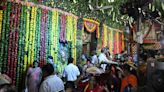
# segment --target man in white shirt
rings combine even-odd
[[[97,55],[95,51],[93,51],[93,55],[91,59],[92,59],[91,63],[95,65],[98,64],[98,59]]]
[[[40,87],[39,92],[64,92],[64,84],[62,80],[54,74],[54,70],[53,65],[48,63],[47,65],[43,66],[42,70],[43,76],[43,82],[42,82]]]
[[[101,63],[105,62],[103,63],[115,64],[119,64],[116,62],[114,62],[110,60],[108,60],[105,54],[105,50],[103,49],[102,49],[100,54],[98,58],[99,62],[99,65],[100,63],[102,68],[103,68],[104,71],[106,67],[106,64],[102,64]]]
[[[70,57],[68,59],[68,64],[64,69],[64,71],[62,77],[67,79],[65,80],[67,81],[66,83],[66,87],[67,89],[67,85],[72,85],[72,88],[76,87],[75,86],[75,82],[80,74],[80,72],[77,66],[73,64],[73,59],[74,58]]]

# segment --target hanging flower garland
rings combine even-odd
[[[119,52],[123,51],[122,50],[122,33],[119,33]]]
[[[14,73],[15,73],[14,69],[15,65],[15,36],[16,38],[15,33],[16,29],[15,31],[16,25],[15,21],[16,19],[16,14],[17,12],[15,4],[12,4],[12,12],[11,19],[12,23],[11,26],[12,24],[10,31],[11,29],[10,34],[11,36],[12,34],[10,41],[11,39],[11,47],[12,45],[11,50],[11,63],[10,67],[11,67],[9,72],[10,76],[12,79],[12,83],[15,83],[15,80],[13,79],[14,77]]]
[[[13,32],[12,32],[14,25],[14,20],[15,16],[14,13],[15,9],[14,11],[14,6],[12,3],[11,9],[11,13],[9,19],[10,17],[10,26],[9,39],[9,43],[8,47],[9,45],[8,50],[8,69],[7,74],[12,78],[13,78],[12,75],[11,71],[12,72],[11,70],[14,68],[12,67],[13,61],[12,63],[13,59],[11,58],[15,58],[13,56],[14,51],[13,53],[13,42],[12,44],[13,40],[12,42],[13,38]]]
[[[39,59],[40,55],[40,51],[41,45],[40,46],[41,42],[40,43],[41,39],[41,15],[42,17],[41,13],[41,9],[38,9],[38,13],[37,16],[38,14],[37,23],[37,34],[36,41],[37,39],[36,43],[37,41],[36,45],[37,44],[36,56],[37,60],[41,60]]]
[[[107,31],[108,37],[107,36],[108,41],[107,45],[109,48],[110,51],[110,29],[108,27],[108,33]]]
[[[16,4],[15,11],[16,9],[16,13],[15,24],[15,29],[16,27],[15,32],[15,49],[14,53],[15,51],[14,62],[14,70],[13,74],[14,72],[13,77],[13,83],[15,86],[18,81],[16,81],[17,76],[19,76],[19,70],[17,73],[17,69],[19,69],[18,64],[17,66],[18,60],[18,47],[19,33],[20,19],[20,5]]]
[[[0,39],[1,39],[2,27],[3,14],[3,10],[0,10]]]
[[[0,10],[0,39],[3,39],[1,37],[3,36],[1,36],[3,28],[2,30],[2,28],[3,16],[3,12],[4,11]],[[1,67],[2,69],[2,63],[0,58],[0,72],[2,71]],[[0,57],[1,59],[1,55],[0,53]]]
[[[0,38],[1,44],[0,52],[1,50],[0,55],[0,72],[3,72],[4,70],[4,59],[3,61],[4,58],[4,54],[3,56],[4,51],[3,53],[4,49],[4,44],[5,36],[4,38],[5,32],[4,34],[5,30],[5,25],[6,27],[5,23],[6,25],[6,19],[7,15],[5,14],[7,14],[7,10],[5,11],[3,11],[3,13],[2,17],[3,17],[2,24],[1,35],[0,33],[1,36]],[[6,4],[6,3],[5,2],[5,4]]]
[[[119,53],[119,32],[116,32],[116,42],[117,46],[116,44],[117,48],[117,51],[115,52]]]
[[[55,59],[53,59],[57,62],[55,62],[57,65],[58,61],[58,51],[59,37],[58,29],[59,27],[59,12],[56,11],[55,14],[55,20],[56,24],[55,29],[55,35],[54,33],[55,37],[54,41],[55,43]]]
[[[124,39],[124,34],[122,32],[122,50],[125,50],[125,46]]]
[[[108,36],[107,31],[107,27],[104,23],[103,26],[103,31],[102,42],[102,44],[103,42],[102,47],[106,47],[107,45],[107,34]]]
[[[46,35],[46,62],[48,60],[47,56],[48,57],[49,54],[50,56],[50,44],[49,46],[50,42],[50,37],[49,39],[50,35],[49,37],[50,33],[51,26],[50,28],[50,22],[51,12],[49,10],[47,16],[48,17],[47,21],[46,30],[47,28]]]
[[[99,30],[99,23],[93,20],[88,19],[84,18],[83,17],[84,23],[84,27],[87,29],[85,30],[91,33],[95,31],[96,29],[96,36],[98,39],[100,35]]]
[[[28,41],[29,37],[29,32],[30,26],[29,28],[30,22],[30,10],[29,12],[30,7],[27,6],[26,11],[26,30],[25,34],[26,32],[25,37],[25,53],[26,53],[24,57],[24,70],[25,72],[28,66],[27,64],[31,62],[28,61],[28,57],[27,56],[29,55],[28,50],[29,39]]]
[[[30,18],[29,22],[30,22],[29,28],[30,28],[29,33],[28,37],[29,35],[29,41],[28,48],[27,52],[28,50],[28,67],[30,67],[33,61],[31,60],[32,58],[32,54],[31,56],[32,50],[32,42],[33,36],[33,32],[34,24],[33,26],[34,16],[34,7],[32,7],[30,11],[30,16],[31,14]]]
[[[74,32],[73,39],[73,43],[72,45],[73,49],[72,53],[73,52],[72,54],[74,55],[72,55],[74,59],[74,64],[76,64],[76,55],[77,57],[76,50],[76,37],[77,33],[76,35],[77,29],[77,19],[74,18],[73,23]]]
[[[50,51],[46,54],[51,55],[51,39],[52,27],[52,20],[51,22],[52,18],[52,13],[53,12],[49,11],[48,22],[49,20],[48,33],[48,39],[47,37],[48,41],[48,51]]]
[[[66,33],[66,15],[62,14],[61,15],[60,19],[61,17],[61,26],[60,39],[59,38],[60,42],[61,42],[65,43],[66,41],[65,35]]]
[[[52,13],[52,21],[51,19],[52,25],[51,26],[52,30],[50,40],[51,38],[51,49],[50,47],[51,55],[54,59],[55,57],[55,53],[54,55],[55,49],[54,51],[55,47],[55,42],[54,41],[55,37],[54,33],[55,35],[55,28],[56,24],[55,21],[56,15],[56,11],[55,11],[53,12]]]
[[[72,35],[73,31],[73,24],[72,20],[73,22],[73,17],[71,16],[67,16],[67,20],[66,33],[66,40],[70,42],[72,41],[73,37]]]
[[[38,20],[39,22],[38,17],[38,8],[36,8],[35,15],[36,18],[34,19],[35,23],[35,28],[36,26],[35,31],[35,36],[33,40],[34,42],[34,60],[37,60],[39,62],[37,58],[37,49],[38,43],[37,45],[38,34],[39,36],[38,31]]]
[[[4,33],[4,40],[2,40],[4,44],[3,48],[4,46],[3,51],[3,62],[2,60],[3,64],[3,72],[6,73],[7,73],[7,64],[8,50],[8,38],[9,40],[8,36],[10,28],[9,24],[10,25],[9,23],[10,21],[8,17],[10,17],[10,11],[11,7],[10,2],[8,7],[7,5],[7,10],[5,11],[7,11],[6,15],[7,19],[6,20],[6,24],[4,24],[5,26],[5,31],[3,31]],[[7,2],[6,4],[8,4]]]
[[[36,43],[35,45],[36,41],[35,42],[36,33],[35,35],[36,31],[36,16],[37,8],[35,6],[32,11],[33,13],[33,24],[32,37],[33,35],[32,39],[32,43],[31,47],[32,45],[31,52],[31,65],[33,63],[34,59],[35,55],[34,57],[35,53],[35,49],[36,51],[35,47]]]
[[[23,54],[24,50],[23,46],[24,44],[24,34],[23,36],[24,32],[24,28],[25,30],[24,23],[25,19],[24,21],[25,14],[24,16],[25,12],[24,14],[25,9],[24,6],[19,6],[21,7],[20,22],[19,37],[19,42],[18,47],[19,45],[18,50],[18,55],[17,70],[17,77],[16,81],[17,89],[20,90],[21,90],[21,87],[19,85],[23,80],[22,81],[23,77],[22,74],[23,76],[23,58],[21,57],[25,54]]]
[[[113,31],[114,30],[110,29],[110,45],[109,50],[110,48],[110,53],[113,54]]]
[[[47,16],[47,10],[42,10],[41,24],[41,39],[40,43],[41,41],[40,55],[41,65],[44,65],[45,61],[45,47],[46,43],[45,45],[46,35],[45,36],[46,28],[46,23],[47,19],[46,14]]]
[[[114,54],[117,54],[117,38],[116,31],[114,31],[114,43],[113,41],[114,47]]]

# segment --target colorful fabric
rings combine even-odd
[[[122,79],[121,88],[120,92],[124,92],[124,89],[129,85],[131,85],[133,87],[137,87],[138,83],[137,85],[137,77],[131,74]]]
[[[37,67],[38,68],[31,68],[31,66],[28,70],[26,78],[26,84],[28,92],[40,92],[38,91],[39,89],[39,85],[41,81],[41,68]]]

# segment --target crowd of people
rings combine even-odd
[[[33,66],[28,68],[26,75],[25,82],[25,87],[23,91],[24,92],[141,92],[137,89],[139,89],[139,83],[140,79],[138,75],[138,63],[133,62],[135,61],[133,57],[129,55],[125,52],[122,52],[113,56],[110,53],[108,48],[103,48],[98,56],[95,50],[90,57],[84,54],[82,56],[82,61],[77,63],[78,64],[73,64],[74,59],[71,57],[68,58],[68,62],[64,69],[60,77],[56,72],[56,65],[54,64],[54,60],[52,56],[48,56],[48,59],[47,64],[42,67],[39,67],[39,62],[35,60],[33,63]],[[11,83],[11,79],[6,75],[1,73],[0,78],[0,92],[17,92],[15,88]],[[144,53],[143,52],[143,58],[142,60],[152,60],[153,57],[149,56],[145,59]]]

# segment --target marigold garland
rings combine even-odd
[[[73,29],[73,33],[72,37],[73,35],[72,44],[72,57],[74,58],[74,62],[72,63],[76,64],[76,38],[77,24],[77,20],[75,19],[73,19],[73,27],[74,31]]]
[[[2,26],[3,13],[3,10],[0,10],[0,40],[1,38]]]
[[[116,48],[117,51],[115,52],[119,53],[119,32],[116,32],[116,42],[117,46],[116,44],[117,48],[116,46],[117,50]]]
[[[99,38],[100,34],[99,26],[100,24],[96,21],[89,19],[83,18],[84,22],[84,26],[86,29],[86,31],[90,32],[94,32],[96,29],[96,37]],[[87,25],[87,23],[90,23],[90,26]],[[90,27],[92,28],[89,28]]]
[[[110,53],[113,54],[113,31],[114,30],[110,29],[110,45],[109,50],[110,48]]]
[[[102,39],[103,37],[102,41],[103,43],[102,47],[106,47],[107,45],[107,38],[108,40],[107,36],[107,32],[108,30],[106,25],[104,23],[103,28],[103,35]]]
[[[28,57],[27,56],[28,56],[28,44],[29,44],[29,40],[28,39],[29,39],[29,29],[31,28],[29,27],[30,20],[29,19],[30,19],[30,12],[29,9],[30,9],[30,7],[27,7],[27,9],[26,9],[26,32],[25,32],[26,34],[25,34],[25,56],[24,56],[24,71],[26,71],[26,69],[27,69],[28,65],[26,65],[30,63],[30,61],[28,61]],[[28,61],[28,62],[27,61]]]
[[[55,11],[55,20],[56,24],[55,29],[55,35],[54,33],[55,37],[54,41],[55,43],[55,60],[54,58],[56,65],[58,62],[58,50],[59,38],[58,39],[59,35],[58,31],[59,23],[59,12]]]
[[[67,26],[66,30],[67,28],[66,33],[66,40],[70,42],[72,41],[73,37],[72,35],[73,31],[73,17],[71,16],[67,16]]]

